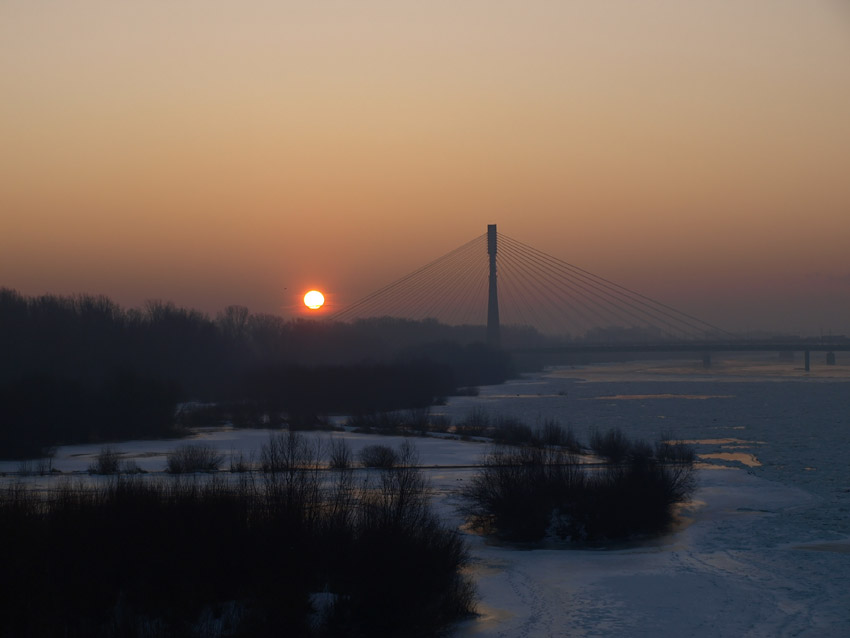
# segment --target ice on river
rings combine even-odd
[[[477,402],[529,421],[556,418],[572,426],[581,439],[591,427],[619,427],[634,437],[653,439],[666,430],[694,445],[703,462],[694,502],[683,511],[682,527],[667,536],[647,543],[588,550],[535,549],[523,551],[488,543],[472,536],[481,616],[459,628],[455,636],[812,636],[850,636],[850,371],[845,367],[814,367],[809,375],[787,363],[763,360],[732,359],[708,371],[676,362],[637,363],[555,370],[484,391]]]
[[[456,637],[587,636],[766,636],[850,637],[850,367],[814,365],[808,374],[793,363],[765,358],[717,360],[709,372],[690,362],[644,362],[552,369],[498,386],[484,387],[478,397],[458,397],[436,410],[457,421],[474,408],[519,418],[533,426],[551,417],[570,427],[586,443],[589,429],[618,427],[631,437],[654,440],[667,431],[693,444],[701,459],[695,500],[683,510],[681,526],[666,536],[645,542],[590,549],[520,548],[497,544],[469,534],[473,560],[470,572],[477,583],[479,615],[455,628]],[[460,524],[458,489],[473,471],[463,466],[475,463],[486,449],[483,443],[416,437],[415,444],[435,491],[435,504],[450,523]],[[227,458],[230,453],[256,454],[269,432],[221,429],[196,432],[195,438],[217,446]],[[164,469],[166,453],[184,441],[144,441],[116,444],[117,448],[150,472]],[[84,472],[98,451],[98,445],[60,447],[52,465],[63,473]],[[403,439],[346,433],[315,433],[318,438],[344,437],[355,451],[374,442],[397,446]],[[1,462],[0,472],[14,472],[19,463]]]

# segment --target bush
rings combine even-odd
[[[591,475],[587,487],[579,501],[567,505],[564,509],[566,515],[561,535],[578,540],[616,539],[639,535],[654,534],[665,530],[673,520],[673,505],[688,500],[694,489],[693,468],[689,465],[665,465],[658,463],[656,459],[634,459],[624,466],[613,466],[604,471]]]
[[[318,463],[319,450],[306,439],[296,431],[289,430],[283,432],[270,434],[266,443],[261,446],[260,455],[260,468],[265,473],[290,473],[305,469],[317,467]]]
[[[552,419],[547,419],[539,429],[536,434],[536,439],[540,445],[562,447],[572,453],[577,454],[582,451],[581,445],[572,430],[564,427],[556,421]]]
[[[531,443],[534,439],[534,434],[531,428],[517,419],[510,417],[499,417],[491,433],[492,438],[498,442],[516,445]]]
[[[345,595],[338,598],[329,618],[330,635],[437,635],[433,632],[422,632],[419,627],[438,627],[470,612],[474,593],[471,583],[456,569],[467,562],[467,547],[459,532],[443,527],[429,506],[429,488],[418,467],[418,455],[413,445],[405,440],[398,451],[396,466],[378,474],[373,474],[363,488],[357,513],[357,536],[354,551],[349,554],[353,579],[346,584]]]
[[[93,463],[89,465],[88,472],[91,474],[108,475],[120,473],[120,452],[111,446],[107,446],[102,447],[98,455]]]
[[[45,476],[54,472],[53,461],[56,451],[56,447],[50,447],[41,449],[42,457],[34,461],[30,460],[23,461],[18,465],[17,472],[22,476],[38,475]]]
[[[230,458],[230,465],[229,469],[231,473],[243,473],[250,472],[253,468],[253,455],[246,456],[242,451],[237,452],[231,451]]]
[[[630,463],[639,465],[648,463],[653,459],[654,449],[649,443],[643,440],[636,440],[630,443],[628,451],[628,458]]]
[[[352,463],[352,455],[351,450],[347,443],[342,439],[336,438],[331,441],[330,448],[329,468],[338,470],[349,469]]]
[[[660,462],[664,463],[681,464],[693,464],[696,459],[695,449],[679,441],[674,441],[672,436],[668,433],[663,433],[660,440],[656,445],[656,456]]]
[[[176,474],[200,472],[216,472],[223,461],[223,455],[208,444],[184,444],[168,454],[166,461],[166,472]]]
[[[485,457],[481,468],[464,491],[467,506],[466,511],[474,527],[513,541],[537,541],[549,533],[576,541],[625,538],[633,535],[656,533],[666,528],[672,520],[674,505],[689,499],[695,486],[693,474],[693,457],[684,450],[661,444],[656,449],[665,452],[663,457],[644,442],[633,443],[616,435],[601,438],[603,443],[615,441],[611,448],[602,448],[622,462],[612,462],[604,469],[588,469],[577,462],[575,457],[561,448],[496,448]]]
[[[146,473],[137,463],[135,460],[127,460],[121,465],[120,473],[127,474],[139,474]]]
[[[430,430],[435,432],[446,433],[450,431],[452,424],[451,418],[447,415],[436,415],[431,417],[430,422]]]
[[[403,421],[407,428],[417,432],[426,432],[428,429],[431,411],[430,406],[426,406],[418,408],[413,408],[404,412]]]
[[[376,432],[386,434],[396,433],[404,429],[404,420],[399,414],[392,412],[375,412],[365,414],[355,415],[348,418],[346,425],[354,429],[359,432]]]
[[[612,463],[619,463],[625,460],[629,454],[631,449],[631,443],[620,429],[616,428],[612,428],[603,434],[597,430],[593,430],[590,435],[589,441],[589,445],[592,451],[604,459]]]
[[[489,414],[482,408],[476,407],[459,423],[455,427],[456,433],[465,436],[486,436],[490,433],[492,426],[492,421]]]
[[[496,447],[483,460],[481,469],[474,476],[469,486],[462,492],[468,503],[467,511],[474,527],[509,540],[520,541],[538,540],[545,535],[553,512],[559,501],[582,487],[585,479],[574,457],[558,449]]]
[[[169,435],[174,433],[174,414],[176,403],[176,391],[171,385],[131,374],[108,375],[103,384],[49,375],[29,376],[6,382],[0,378],[0,449],[5,458],[31,458],[39,454],[43,449],[55,446],[97,440],[110,440]]]
[[[415,449],[403,446],[400,455],[406,466],[371,475],[369,484],[356,486],[349,472],[335,472],[336,482],[302,494],[306,500],[290,499],[285,473],[270,481],[225,480],[216,475],[183,482],[121,477],[95,487],[64,484],[50,494],[13,487],[0,492],[0,544],[6,548],[0,585],[0,636],[193,636],[221,621],[217,635],[272,636],[437,635],[445,625],[471,612],[472,586],[462,572],[469,558],[463,536],[441,525],[429,506],[428,489],[415,465]],[[313,616],[311,593],[324,591],[333,602],[322,617]],[[313,471],[290,467],[293,474],[308,477],[291,485],[310,484]],[[289,450],[301,450],[297,438],[282,440]]]
[[[384,469],[388,469],[393,467],[398,463],[399,459],[398,455],[391,447],[383,445],[372,445],[362,448],[358,455],[360,462],[364,467]]]

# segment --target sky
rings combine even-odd
[[[3,0],[0,9],[0,285],[27,294],[105,294],[127,308],[158,298],[213,314],[231,304],[285,316],[303,316],[299,297],[313,286],[326,292],[329,310],[342,308],[485,232],[487,224],[533,247],[730,330],[850,334],[850,8],[846,0],[442,1],[371,0],[314,2],[197,0],[144,2]]]

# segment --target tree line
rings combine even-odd
[[[416,321],[385,317],[345,323],[282,318],[271,314],[253,314],[243,306],[229,306],[214,317],[164,301],[149,301],[141,308],[124,309],[106,296],[24,296],[13,289],[0,289],[0,458],[37,456],[45,446],[74,443],[173,434],[175,407],[182,402],[224,402],[247,405],[254,410],[301,420],[332,413],[363,413],[428,405],[461,387],[501,382],[516,372],[509,356],[479,343],[484,332],[481,326],[447,326],[434,320]]]
[[[7,550],[0,576],[0,637],[98,636],[102,637],[265,636],[434,636],[473,611],[474,589],[464,570],[470,558],[462,536],[442,523],[430,505],[430,488],[418,467],[417,451],[406,442],[398,452],[398,466],[371,473],[361,482],[349,466],[327,471],[321,448],[293,431],[271,435],[262,452],[263,474],[227,478],[217,475],[149,480],[140,475],[116,476],[83,489],[63,480],[52,493],[17,486],[0,491],[0,542]]]

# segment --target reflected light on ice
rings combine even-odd
[[[734,395],[713,395],[691,394],[621,394],[620,395],[598,396],[593,398],[597,400],[633,400],[656,399],[680,399],[701,400],[717,398],[734,398]]]
[[[748,467],[759,467],[762,465],[755,456],[756,455],[740,452],[719,452],[715,453],[710,453],[696,454],[701,459],[713,459],[738,462]]]

